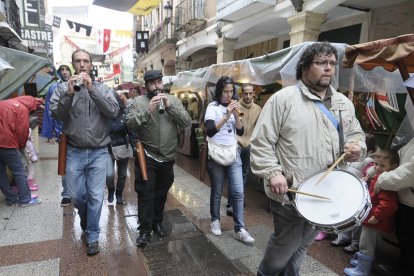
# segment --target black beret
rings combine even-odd
[[[145,71],[144,77],[144,81],[155,80],[155,79],[159,79],[163,77],[162,72],[158,70],[150,70],[146,72]]]

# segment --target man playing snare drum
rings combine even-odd
[[[253,173],[264,178],[266,195],[271,199],[271,207],[274,225],[274,232],[270,238],[262,260],[258,269],[258,275],[298,275],[307,250],[318,234],[318,230],[313,229],[311,224],[301,217],[292,204],[281,204],[289,199],[286,195],[288,188],[295,189],[309,176],[319,171],[326,169],[338,159],[341,154],[340,145],[339,125],[343,125],[343,138],[346,155],[345,160],[350,162],[360,160],[365,156],[366,150],[364,134],[356,117],[354,107],[351,101],[332,87],[331,83],[338,66],[338,54],[336,49],[327,42],[313,44],[304,51],[296,67],[296,77],[298,81],[296,85],[284,88],[273,95],[264,106],[251,138],[251,164]],[[351,145],[359,136],[359,142],[351,147]],[[288,179],[293,181],[288,185]]]

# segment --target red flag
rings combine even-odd
[[[121,72],[120,64],[113,64],[113,73],[116,74],[120,74]]]
[[[111,30],[109,29],[104,29],[103,34],[103,53],[105,53],[109,48],[110,42]]]

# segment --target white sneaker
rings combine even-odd
[[[243,228],[241,228],[239,232],[235,233],[234,234],[234,238],[241,241],[242,242],[247,245],[253,245],[255,243],[255,239],[251,237],[251,235]]]
[[[220,222],[219,220],[213,220],[215,221],[211,222],[211,230],[214,235],[218,236],[222,235],[221,227]]]

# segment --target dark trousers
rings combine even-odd
[[[116,188],[116,194],[120,194],[122,195],[124,189],[127,176],[127,171],[128,167],[129,159],[117,160],[112,159],[111,155],[108,161],[110,166],[113,166],[110,170],[107,169],[106,181],[106,185],[109,191],[113,193]],[[116,162],[117,166],[117,183],[115,188],[115,179],[114,162]],[[108,171],[110,172],[109,174]]]
[[[399,266],[401,270],[403,276],[413,275],[412,273],[414,269],[413,261],[414,259],[414,208],[403,204],[399,204],[399,208],[397,212],[396,223],[396,235],[399,241],[400,247],[400,251]]]
[[[143,181],[141,171],[138,165],[135,163],[135,190],[138,194],[138,216],[140,233],[151,232],[153,224],[157,224],[162,223],[164,215],[163,213],[169,190],[174,180],[174,173],[173,168],[175,161],[163,162],[158,162],[146,155],[146,162],[148,178],[148,181]]]

